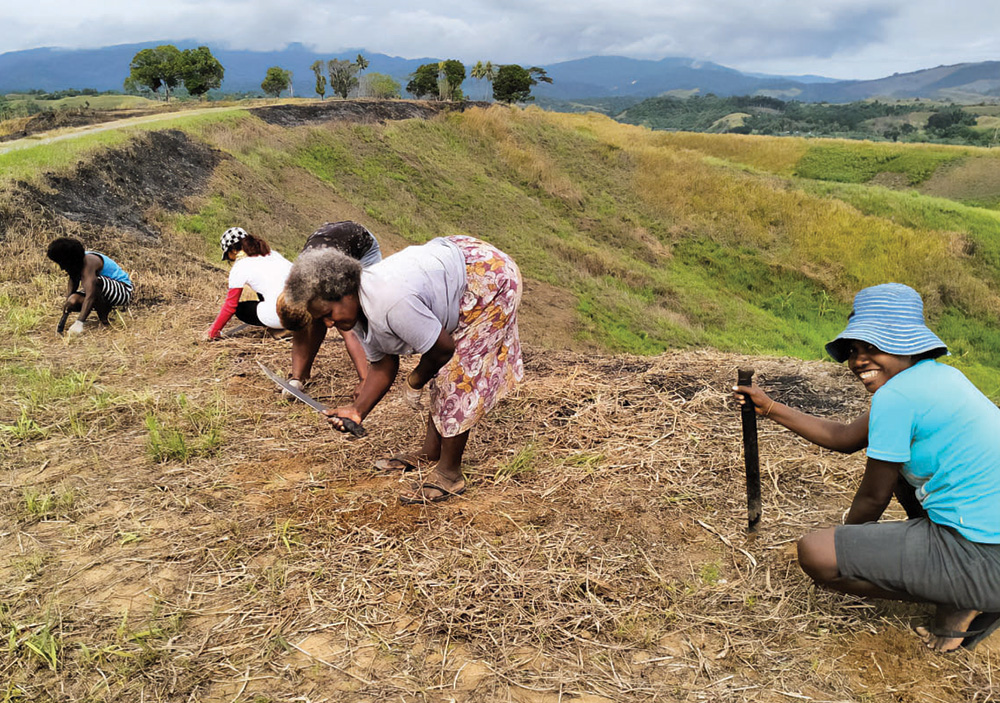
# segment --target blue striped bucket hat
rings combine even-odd
[[[948,354],[947,347],[925,324],[923,312],[923,302],[919,293],[908,286],[897,283],[888,283],[865,288],[856,294],[852,312],[848,318],[847,327],[832,341],[826,345],[827,352],[839,363],[848,359],[852,340],[864,341],[887,353],[904,356],[915,355],[934,350],[941,350],[938,356]]]

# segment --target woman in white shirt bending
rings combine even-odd
[[[226,229],[221,238],[220,243],[224,261],[234,262],[229,277],[227,296],[215,321],[205,335],[207,339],[216,339],[234,314],[241,322],[276,330],[283,329],[276,310],[277,301],[293,264],[276,251],[272,251],[267,242],[261,238],[250,234],[240,227]],[[258,295],[258,301],[239,301],[245,286],[249,287]]]

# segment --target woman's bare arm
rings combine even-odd
[[[343,428],[339,418],[346,417],[360,424],[388,391],[396,377],[399,367],[399,357],[387,355],[380,360],[369,364],[368,373],[353,404],[324,411],[330,423],[338,429]]]
[[[867,461],[864,475],[852,503],[851,507],[845,520],[845,524],[860,524],[877,521],[881,516],[891,500],[895,486],[900,475],[901,464],[870,458]]]
[[[97,279],[99,271],[103,268],[103,260],[98,256],[94,254],[87,254],[85,258],[83,270],[81,278],[81,283],[85,296],[77,321],[84,322],[89,315],[97,300]]]
[[[866,447],[868,443],[868,423],[869,415],[868,410],[850,423],[842,423],[810,415],[773,400],[757,386],[738,386],[734,388],[734,394],[741,405],[745,402],[745,397],[749,397],[756,407],[756,412],[778,423],[807,440],[822,447],[844,453],[853,453]]]
[[[417,365],[408,377],[407,382],[410,387],[416,389],[422,389],[452,357],[455,351],[455,342],[452,336],[442,328],[437,340],[430,350],[422,354]]]

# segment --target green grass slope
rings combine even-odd
[[[893,171],[913,183],[925,183],[950,164],[994,157],[975,149],[654,132],[596,115],[569,115],[495,107],[451,114],[438,119],[372,124],[333,123],[285,129],[268,125],[238,110],[168,121],[231,156],[217,168],[209,192],[189,202],[187,213],[160,216],[167,234],[198,256],[214,259],[218,233],[235,222],[262,231],[286,254],[294,255],[327,203],[339,203],[356,213],[379,234],[415,243],[440,235],[468,233],[487,239],[513,254],[527,277],[565,292],[572,301],[577,341],[612,351],[652,354],[673,348],[710,346],[724,351],[823,358],[823,345],[842,328],[856,290],[889,280],[910,284],[924,295],[931,324],[956,351],[952,359],[994,397],[1000,395],[1000,300],[995,292],[1000,273],[1000,213],[947,199],[864,184],[877,172]],[[23,152],[0,156],[24,174],[29,156]]]

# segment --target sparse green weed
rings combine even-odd
[[[47,310],[41,306],[28,304],[25,300],[16,299],[7,293],[0,293],[0,332],[4,333],[8,338],[23,337],[29,332],[35,329],[42,319],[46,317]]]
[[[570,467],[583,468],[589,473],[595,471],[605,459],[604,455],[600,453],[579,452],[570,455],[563,460],[564,465]]]
[[[47,436],[47,430],[43,428],[33,419],[28,414],[27,409],[22,407],[19,415],[16,421],[12,424],[4,424],[0,423],[0,436],[5,436],[13,440],[22,442]]]
[[[7,653],[12,656],[19,656],[40,661],[54,672],[58,671],[62,644],[58,635],[54,630],[53,624],[47,617],[45,623],[21,626],[11,623],[6,626],[10,628],[7,633],[6,644]]]
[[[41,519],[66,516],[70,514],[76,501],[76,490],[71,487],[60,487],[46,492],[38,489],[29,487],[23,490],[23,506],[26,516]]]
[[[295,526],[290,519],[283,520],[277,519],[275,527],[275,533],[278,540],[286,549],[289,553],[293,551],[293,546],[302,546],[302,542],[298,538],[298,532]]]
[[[494,483],[501,483],[509,480],[513,480],[524,475],[535,471],[537,467],[535,463],[536,453],[536,448],[534,442],[530,442],[517,452],[510,460],[499,467],[495,472],[493,478]]]
[[[175,398],[174,407],[168,408],[163,417],[149,412],[144,419],[147,432],[147,447],[150,458],[157,463],[173,461],[186,462],[195,457],[211,456],[222,442],[222,427],[224,420],[224,409],[219,401],[207,406],[197,406],[191,403],[183,393]]]
[[[699,579],[706,585],[711,586],[715,585],[719,582],[721,575],[719,564],[712,562],[708,563],[702,564],[699,570]]]

